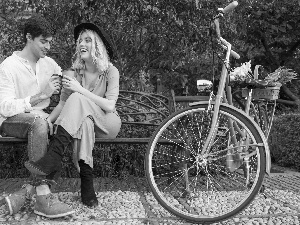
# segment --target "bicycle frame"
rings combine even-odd
[[[214,18],[214,24],[216,25],[216,29],[219,43],[226,51],[225,59],[223,63],[222,68],[220,80],[216,97],[215,96],[214,107],[215,108],[207,110],[213,110],[213,115],[210,130],[207,138],[203,148],[200,155],[206,155],[209,151],[217,133],[215,128],[217,127],[219,114],[220,105],[225,104],[233,108],[237,109],[232,104],[232,99],[230,87],[228,85],[229,78],[228,77],[228,72],[230,56],[232,55],[239,59],[239,55],[231,50],[231,44],[221,37],[219,27],[219,17],[223,15],[221,13]],[[269,176],[271,165],[271,160],[270,153],[267,142],[267,139],[263,139],[263,144],[267,147],[265,148],[266,160],[266,172]],[[246,108],[246,112],[238,109],[242,113],[250,120],[252,121],[257,128],[259,132],[264,133],[261,129],[248,114],[249,108],[250,107]],[[234,139],[235,135],[233,131],[235,130],[234,125],[229,119],[228,125],[229,131]],[[188,105],[193,106],[205,103],[202,101],[198,102],[191,103]],[[212,102],[211,98],[210,100],[205,102],[210,106]],[[243,130],[238,132],[243,133]],[[251,102],[251,99],[247,100]],[[234,140],[236,145],[237,144],[235,140]]]

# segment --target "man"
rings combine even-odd
[[[21,138],[28,138],[28,151],[29,159],[35,161],[44,156],[47,151],[48,131],[52,131],[52,123],[47,120],[48,114],[43,111],[49,104],[51,95],[60,90],[61,83],[58,76],[61,75],[61,69],[55,61],[46,55],[50,48],[50,43],[52,39],[53,30],[47,20],[41,16],[37,14],[27,20],[25,24],[23,36],[25,42],[25,46],[22,51],[17,51],[3,61],[0,66],[0,134],[3,136],[11,136]],[[22,189],[5,198],[10,214],[16,213],[24,205],[26,198],[33,194],[36,189],[36,201],[34,209],[34,213],[51,218],[55,218],[65,216],[74,213],[70,206],[61,202],[57,199],[53,198],[48,180],[53,180],[56,174],[51,174],[43,180],[39,176],[33,184],[36,188],[29,184],[24,185]]]

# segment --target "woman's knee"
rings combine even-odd
[[[110,121],[106,124],[106,129],[108,132],[109,133],[104,133],[99,127],[95,126],[95,131],[96,137],[103,138],[115,138],[118,134],[121,128],[121,124],[122,125],[120,117],[115,114],[116,113],[107,113],[105,119],[106,121]]]

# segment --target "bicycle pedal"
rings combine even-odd
[[[263,194],[265,191],[265,187],[266,186],[262,185],[259,191],[259,192]],[[264,194],[265,198],[267,197],[265,196]]]

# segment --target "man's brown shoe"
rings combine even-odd
[[[36,198],[36,202],[34,208],[34,213],[35,213],[42,216],[50,218],[57,218],[66,216],[74,213],[75,211],[67,204],[60,201],[51,193],[50,194],[44,195],[37,195]]]
[[[35,192],[35,188],[31,185],[29,184],[25,184],[21,189],[5,197],[5,200],[10,213],[10,215],[17,213],[20,209],[25,203],[26,199],[30,199]]]

